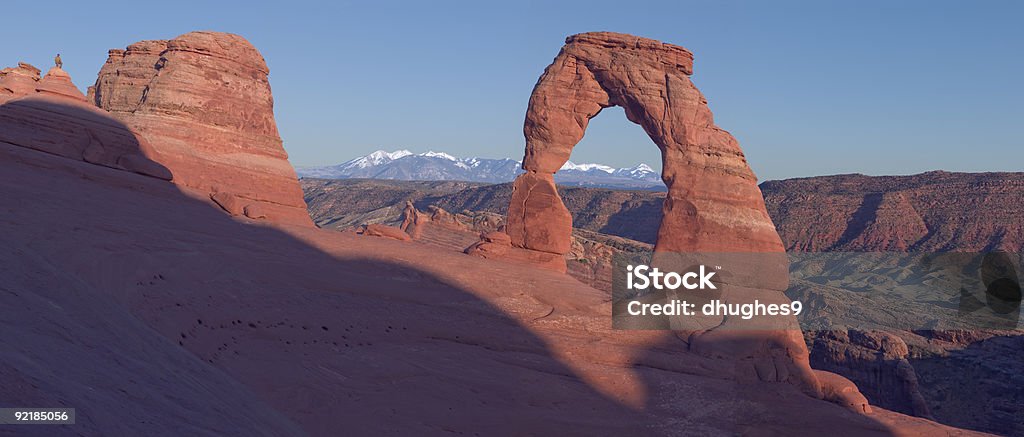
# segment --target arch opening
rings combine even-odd
[[[662,155],[660,150],[651,146],[653,141],[641,126],[628,120],[625,116],[624,109],[618,106],[610,106],[603,109],[591,119],[582,139],[573,149],[568,162],[575,164],[571,168],[592,173],[588,181],[596,185],[627,189],[633,187],[648,190],[665,190],[665,185],[660,179],[662,164]],[[566,164],[555,173],[555,180],[557,185],[577,185],[578,180],[565,171],[570,164]],[[598,172],[596,177],[592,175],[598,171],[604,171],[610,173],[607,180]],[[610,168],[595,168],[589,163],[597,163]],[[650,173],[646,172],[643,166],[650,167]],[[636,182],[631,182],[625,178],[633,178]]]

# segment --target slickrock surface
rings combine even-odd
[[[754,435],[790,433],[841,435],[945,435],[959,430],[875,408],[871,415],[856,414],[836,404],[807,397],[788,384],[758,382],[741,374],[728,361],[686,352],[686,343],[668,332],[611,331],[604,294],[559,273],[439,251],[431,246],[297,226],[267,225],[227,217],[203,191],[0,143],[0,198],[5,199],[0,229],[10,268],[0,270],[1,329],[0,369],[8,399],[24,405],[66,405],[78,408],[79,426],[47,428],[49,435],[101,434],[160,435],[335,435],[341,433],[387,435],[477,434],[651,435]]]
[[[108,113],[87,103],[85,98],[73,84],[69,75],[59,68],[53,68],[40,81],[37,69],[21,63],[16,69],[5,69],[0,79],[0,89],[8,91],[7,100],[0,100],[0,142],[33,149],[73,159],[169,180],[171,175],[167,168],[154,161],[156,153],[150,145]]]
[[[890,176],[838,175],[764,182],[761,186],[768,209],[789,251],[978,251],[1001,250],[1016,252],[1024,249],[1024,223],[1021,219],[1020,205],[1024,204],[1024,173],[954,173],[938,171],[909,176]]]
[[[149,141],[159,154],[157,160],[172,171],[175,183],[200,190],[219,197],[218,201],[231,214],[283,223],[311,224],[294,170],[288,161],[274,120],[272,95],[268,79],[269,71],[262,56],[248,41],[237,35],[212,32],[192,32],[167,41],[145,41],[133,44],[124,50],[111,50],[94,86],[90,88],[89,97],[96,105],[110,112]]]
[[[541,268],[561,273],[566,273],[568,268],[565,258],[561,255],[546,252],[530,250],[512,246],[510,237],[502,232],[493,232],[480,235],[479,240],[465,249],[463,253],[480,258],[501,260],[507,262],[513,262],[536,268]]]

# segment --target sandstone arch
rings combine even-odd
[[[640,125],[662,152],[662,178],[668,189],[652,263],[670,267],[692,265],[695,260],[703,264],[729,265],[729,279],[720,299],[728,303],[789,302],[782,293],[788,286],[788,263],[782,242],[769,216],[755,178],[735,138],[715,124],[705,98],[689,79],[693,69],[693,55],[682,47],[625,34],[598,32],[572,35],[538,81],[531,96],[524,125],[526,144],[522,175],[515,180],[506,226],[512,245],[538,256],[566,254],[571,245],[572,217],[560,199],[553,180],[554,173],[567,161],[574,146],[582,139],[589,121],[605,107],[621,106],[629,120]],[[793,383],[819,399],[831,386],[823,387],[809,365],[809,354],[794,316],[747,321],[734,317],[714,317],[671,321],[671,327],[686,339],[690,352],[730,360],[735,366],[725,370],[736,378]]]
[[[728,133],[715,125],[705,98],[689,79],[693,69],[693,55],[684,48],[641,37],[607,32],[596,32],[569,36],[561,51],[539,80],[531,96],[524,126],[526,145],[523,167],[526,173],[517,178],[508,216],[507,230],[515,246],[543,252],[562,254],[569,250],[572,217],[559,199],[552,176],[568,159],[573,148],[582,138],[590,120],[606,107],[621,106],[629,120],[640,125],[662,151],[663,163],[662,177],[668,189],[655,250],[662,252],[783,252],[784,248],[767,212],[754,176],[736,140]]]

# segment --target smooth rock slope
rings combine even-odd
[[[0,143],[0,198],[5,199],[0,231],[12,268],[0,270],[0,325],[5,333],[0,371],[5,397],[27,405],[65,405],[77,408],[80,426],[45,429],[46,435],[119,433],[137,435],[336,435],[340,433],[385,435],[504,434],[615,435],[636,432],[658,435],[726,435],[791,432],[837,435],[935,435],[959,431],[880,409],[867,416],[804,395],[789,385],[740,380],[729,360],[693,355],[672,332],[611,331],[605,295],[566,276],[526,266],[479,259],[417,243],[386,240],[300,226],[269,225],[223,214],[204,191]]]

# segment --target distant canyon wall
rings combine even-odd
[[[1019,205],[1024,204],[1024,173],[964,173],[931,172],[910,176],[887,176],[837,175],[764,182],[760,185],[768,211],[788,251],[976,251],[993,250],[1020,251],[1024,248],[1024,226]],[[559,186],[559,194],[571,214],[573,227],[654,244],[665,192],[633,191]],[[407,197],[414,200],[419,208],[436,205],[450,211],[479,211],[506,214],[511,192],[511,184],[455,186],[445,190],[421,190],[412,183],[397,182],[389,188],[406,187],[391,203],[404,203]],[[323,199],[310,199],[310,206],[320,220],[357,212],[365,209],[347,200],[336,190]],[[377,192],[376,181],[326,181],[307,179],[302,182],[307,192],[320,192],[326,184],[359,185],[361,202],[366,202],[366,192]]]
[[[967,173],[929,172],[910,176],[886,176],[842,175],[771,181],[760,184],[768,210],[788,250],[797,251],[986,251],[993,250],[1020,251],[1024,246],[1024,222],[1020,209],[1024,202],[1024,173]]]

